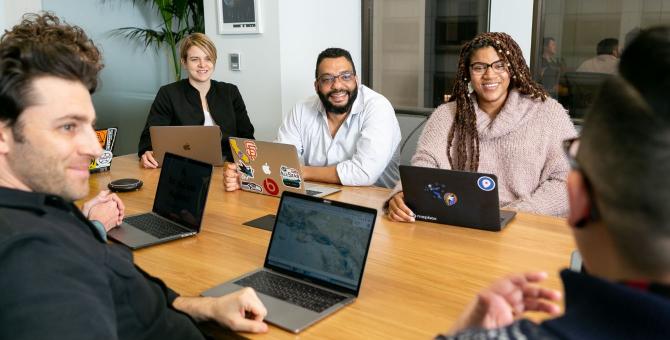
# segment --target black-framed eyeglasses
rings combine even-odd
[[[343,72],[338,75],[324,74],[318,77],[317,80],[321,86],[330,86],[335,83],[336,79],[340,79],[341,81],[346,82],[352,81],[355,78],[356,74],[350,71],[347,71]]]
[[[566,155],[568,159],[570,166],[573,170],[581,170],[579,163],[576,158],[579,148],[580,141],[579,137],[574,137],[576,138],[571,138],[563,141],[563,148]]]
[[[486,72],[489,67],[492,68],[495,73],[502,73],[506,71],[506,66],[504,60],[499,60],[490,64],[480,62],[470,63],[470,68],[474,74],[482,74],[486,73]]]
[[[572,170],[580,172],[586,185],[586,189],[592,201],[590,213],[588,220],[592,221],[596,221],[600,219],[600,215],[597,206],[596,201],[596,197],[594,194],[593,188],[590,181],[588,177],[584,172],[577,159],[577,155],[579,150],[580,144],[580,138],[578,137],[563,140],[563,148],[566,155],[568,159],[570,166]],[[586,219],[577,223],[586,223]]]

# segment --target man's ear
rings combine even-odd
[[[314,88],[317,93],[319,92],[318,81],[318,79],[314,81]]]
[[[573,170],[569,173],[567,183],[568,195],[570,210],[568,217],[568,222],[572,227],[579,228],[583,227],[590,217],[592,201],[588,191],[585,179],[581,173]]]
[[[0,155],[7,154],[11,148],[10,146],[13,141],[12,129],[11,128],[6,121],[0,121]]]

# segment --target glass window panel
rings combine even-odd
[[[578,120],[582,118],[588,107],[593,100],[601,82],[612,73],[616,74],[618,54],[640,29],[661,24],[670,24],[670,0],[554,0],[548,1],[540,0],[535,3],[540,6],[540,15],[537,34],[539,43],[533,46],[535,58],[534,77],[557,99],[569,110],[571,117]],[[618,40],[618,48],[609,49],[613,53],[607,53],[603,49],[598,56],[598,43],[609,38]]]
[[[461,46],[479,33],[487,31],[488,21],[489,1],[479,0],[374,0],[372,20],[372,32],[371,47],[372,53],[371,82],[372,88],[387,97],[398,111],[413,112],[429,112],[442,103],[453,86]]]

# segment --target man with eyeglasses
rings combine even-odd
[[[619,70],[622,77],[613,77],[605,81],[585,120],[580,139],[568,139],[563,145],[572,169],[567,182],[570,210],[568,222],[588,273],[565,270],[560,273],[565,289],[565,311],[563,315],[538,324],[526,319],[518,319],[525,311],[538,311],[558,316],[559,308],[554,304],[561,298],[559,292],[537,286],[547,275],[538,271],[512,276],[498,281],[478,295],[452,327],[452,336],[438,336],[439,339],[670,339],[670,198],[670,99],[667,92],[670,87],[670,27],[658,27],[642,31],[623,53]]]
[[[373,185],[385,187],[393,187],[399,178],[398,169],[399,152],[398,148],[401,138],[400,128],[393,108],[386,98],[363,85],[359,86],[355,68],[350,53],[340,48],[328,48],[320,53],[317,59],[314,86],[317,94],[296,104],[283,121],[278,132],[277,142],[295,145],[303,163],[302,172],[304,180],[355,186],[364,186]],[[225,184],[228,192],[239,188],[238,175],[233,164],[225,172]]]

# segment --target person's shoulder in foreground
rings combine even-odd
[[[538,287],[547,274],[533,273],[513,275],[496,282],[478,295],[452,327],[450,339],[482,339],[506,337],[512,339],[665,339],[670,338],[670,253],[667,246],[670,242],[670,214],[666,206],[670,197],[670,159],[666,156],[670,145],[670,101],[666,92],[651,84],[670,85],[670,26],[644,29],[622,54],[619,76],[606,80],[585,119],[581,137],[564,141],[564,147],[572,168],[567,182],[570,211],[567,220],[588,274],[563,271],[561,275],[565,290],[565,311],[563,315],[537,324],[521,318],[526,311],[538,311],[558,315],[558,292]]]
[[[268,329],[262,320],[267,311],[250,288],[219,298],[180,297],[158,280],[134,266],[131,251],[120,246],[107,244],[105,229],[117,225],[123,217],[123,204],[116,196],[104,193],[85,203],[81,210],[71,202],[87,197],[89,190],[89,162],[102,152],[93,127],[96,119],[91,97],[97,86],[98,73],[102,67],[100,52],[81,28],[63,23],[54,14],[28,15],[0,39],[0,206],[0,338],[24,339],[59,338],[71,339],[86,338],[203,338],[194,322],[212,320],[236,330],[262,332]],[[98,228],[90,221],[91,217],[102,217],[103,228]]]

